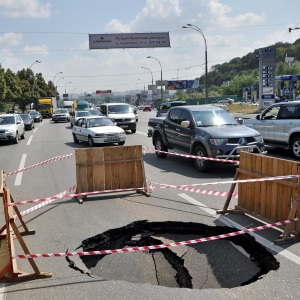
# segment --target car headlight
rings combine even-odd
[[[262,137],[263,136],[255,136],[254,138],[256,142],[260,143],[264,143],[264,141]]]
[[[104,138],[106,137],[106,134],[104,133],[97,133],[96,132],[95,137]]]
[[[228,141],[228,139],[210,139],[211,144],[216,145],[216,146],[226,144]]]
[[[8,133],[12,133],[16,130],[12,129],[6,129],[6,132]]]

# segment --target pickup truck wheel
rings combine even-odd
[[[300,159],[300,136],[296,136],[298,137],[293,138],[290,144],[290,149],[291,153],[295,158]]]
[[[156,150],[167,152],[167,148],[164,144],[160,135],[159,135],[155,137],[155,143],[154,141],[155,149]],[[161,158],[165,158],[167,155],[166,153],[156,152],[155,152],[157,156],[157,157]]]
[[[193,161],[195,167],[199,172],[203,172],[203,173],[207,172],[211,169],[212,163],[211,161],[198,159],[194,158]],[[205,150],[204,146],[198,146],[195,148],[194,155],[196,156],[200,156],[207,157],[208,155],[206,149]]]

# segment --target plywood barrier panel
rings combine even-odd
[[[281,221],[287,219],[291,208],[291,203],[297,193],[299,193],[299,178],[289,179],[257,182],[251,183],[238,183],[238,206],[263,217],[270,220],[277,221]],[[280,159],[257,154],[242,152],[240,158],[239,179],[251,179],[299,174],[299,169],[300,163],[288,160]]]
[[[144,171],[142,155],[142,145],[134,145],[132,146],[125,146],[99,147],[80,149],[75,149],[76,172],[77,188],[77,192],[86,192],[117,189],[132,188],[137,188],[144,187],[145,176]]]

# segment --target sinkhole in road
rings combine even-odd
[[[204,289],[211,288],[231,288],[250,284],[260,279],[270,271],[279,269],[279,263],[271,253],[248,234],[244,234],[222,239],[175,247],[126,253],[101,255],[81,256],[81,260],[89,271],[89,275],[101,277],[106,280],[121,280],[136,283],[145,283],[176,288]],[[118,228],[111,229],[92,237],[85,239],[77,249],[82,248],[82,251],[110,250],[131,247],[156,245],[224,234],[239,230],[235,228],[224,226],[210,226],[200,223],[171,221],[159,222],[150,222],[146,220],[140,220]],[[67,259],[70,267],[82,272],[68,256]]]

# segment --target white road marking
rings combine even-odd
[[[227,218],[226,216],[222,215],[216,215],[216,212],[200,202],[193,198],[185,194],[179,194],[179,196],[193,204],[206,212],[220,221],[225,225],[237,228],[239,230],[243,230],[246,229],[239,224]],[[248,234],[250,234],[261,244],[277,254],[279,254],[293,262],[299,265],[300,265],[300,257],[283,248],[279,246],[275,245],[266,239],[260,236],[255,233],[252,232]]]
[[[136,131],[136,133],[147,136],[147,133],[138,131]]]
[[[21,185],[22,178],[23,172],[20,172],[16,174],[16,177],[14,185],[17,186],[17,185]],[[27,155],[28,154],[23,154],[20,162],[18,170],[22,169],[24,168]]]
[[[28,140],[27,143],[27,145],[30,145],[31,141],[33,137],[33,135],[31,135]]]

